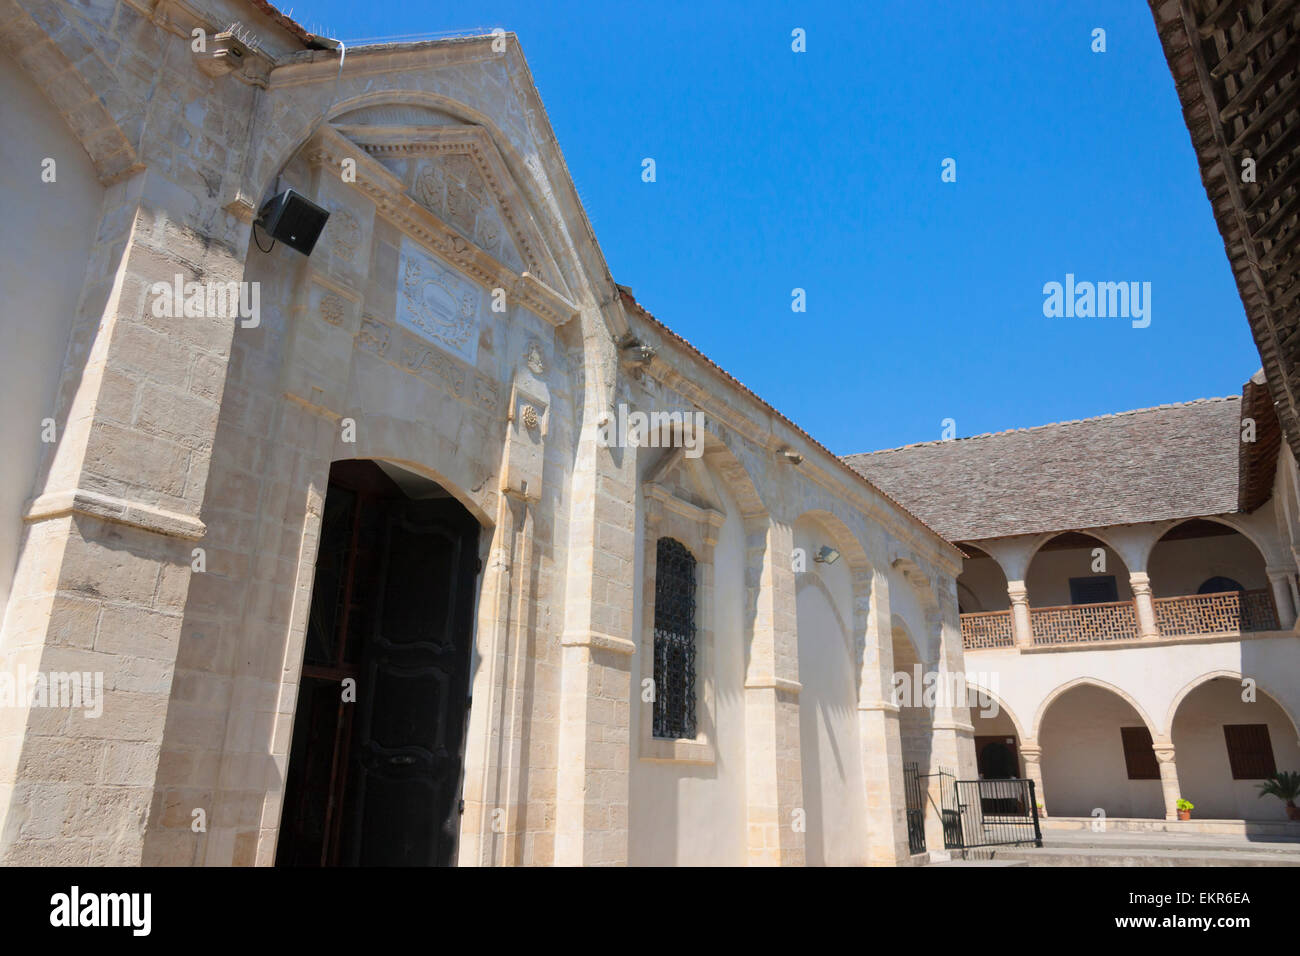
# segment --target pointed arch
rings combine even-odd
[[[1247,679],[1240,671],[1225,669],[1217,669],[1203,674],[1190,681],[1177,692],[1171,702],[1165,716],[1164,731],[1167,737],[1172,737],[1173,724],[1182,703],[1194,690],[1216,679],[1225,678],[1240,681]],[[1264,686],[1255,678],[1249,678],[1255,681],[1256,688],[1264,693],[1286,716],[1296,734],[1296,738],[1300,741],[1300,726],[1295,716],[1282,702],[1282,698]]]
[[[1053,703],[1070,690],[1082,686],[1093,686],[1113,693],[1129,705],[1144,723],[1154,739],[1160,738],[1160,729],[1140,704],[1126,691],[1114,684],[1092,677],[1081,677],[1066,682],[1058,686],[1047,694],[1035,713],[1033,724],[1033,739],[1040,739],[1043,720]]]
[[[941,627],[942,613],[938,598],[929,575],[909,556],[895,557],[890,566],[897,575],[891,575],[891,580],[901,579],[915,599],[923,619],[915,623],[923,628],[923,633],[918,636],[910,626],[906,630],[919,659],[927,665],[937,663],[942,651],[942,640]]]
[[[1007,705],[1002,697],[985,687],[967,679],[967,687],[987,697],[995,702],[1001,711],[1007,715],[1013,724],[1018,740],[1022,743],[1030,738],[1015,711]]]
[[[1030,606],[1045,607],[1074,603],[1074,587],[1070,585],[1070,595],[1064,600],[1043,599],[1044,587],[1056,589],[1066,586],[1072,577],[1109,576],[1114,579],[1116,594],[1115,600],[1127,600],[1131,595],[1131,573],[1133,569],[1118,542],[1108,532],[1086,531],[1065,531],[1051,535],[1036,543],[1026,564],[1024,581]],[[1081,567],[1079,573],[1072,575],[1058,568],[1055,574],[1047,573],[1039,562],[1036,573],[1035,563],[1048,545],[1065,537],[1088,539],[1102,546],[1119,564],[1118,568],[1108,566],[1102,571],[1093,571],[1091,561]],[[1095,550],[1094,546],[1085,540],[1063,544],[1062,550]]]
[[[119,99],[123,112],[143,112],[143,105],[129,94],[129,85],[118,81],[111,66],[105,61],[99,48],[87,41],[76,29],[68,28],[52,34],[13,0],[5,0],[0,5],[0,46],[42,91],[62,117],[70,131],[88,155],[102,185],[112,185],[143,168],[138,139],[144,124],[136,123],[133,142],[101,96],[111,90],[124,95]]]
[[[1256,552],[1265,567],[1275,563],[1271,556],[1273,552],[1260,537],[1258,531],[1247,524],[1231,516],[1212,516],[1188,518],[1169,523],[1149,545],[1144,556],[1144,565],[1149,567],[1151,559],[1156,549],[1167,537],[1171,532],[1183,526],[1199,521],[1223,526],[1240,535],[1249,542]]]

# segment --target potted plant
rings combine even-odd
[[[1047,815],[1043,804],[1040,801],[1036,806],[1039,817],[1046,817]]]
[[[1191,812],[1194,808],[1194,804],[1190,801],[1184,798],[1180,798],[1176,801],[1177,817],[1180,821],[1185,821],[1190,820]]]
[[[1300,772],[1283,772],[1271,776],[1263,783],[1258,785],[1260,798],[1269,795],[1274,796],[1285,801],[1285,808],[1288,819],[1293,820],[1300,820],[1300,808],[1296,805],[1295,800],[1300,797]]]

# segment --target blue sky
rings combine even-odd
[[[310,0],[292,13],[305,26],[349,40],[501,26],[517,33],[612,274],[654,314],[838,454],[939,439],[942,419],[953,418],[961,436],[1238,392],[1259,363],[1147,5],[1141,2],[895,2],[788,4],[740,3],[350,3]],[[1151,325],[1136,330],[1127,319],[1044,318],[1042,285],[1068,273],[1081,280],[1151,282]],[[794,287],[807,290],[807,313],[790,311]],[[791,30],[806,30],[807,53],[791,52]],[[957,183],[940,182],[945,157],[957,161]],[[1091,52],[1091,32],[1106,29],[1106,53]],[[656,159],[657,183],[640,178],[645,156]]]

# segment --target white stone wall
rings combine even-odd
[[[869,861],[864,779],[856,708],[857,700],[851,571],[844,561],[828,565],[811,561],[796,580],[799,641],[799,716],[807,858],[810,865],[864,865]],[[795,546],[811,556],[828,541],[824,530],[808,519],[795,524]]]
[[[89,158],[30,77],[11,58],[0,59],[0,195],[4,195],[5,227],[0,232],[0,288],[5,289],[5,306],[0,315],[0,337],[6,343],[0,357],[5,413],[0,422],[0,446],[7,450],[0,458],[0,609],[6,606],[23,530],[22,512],[31,495],[42,448],[43,421],[55,418],[55,401],[81,287],[98,221],[104,192]],[[43,181],[46,160],[53,160],[53,182]]]
[[[79,723],[51,710],[10,708],[0,729],[0,860],[266,866],[274,857],[329,463],[350,457],[385,460],[442,485],[480,521],[482,558],[459,860],[460,864],[805,863],[805,792],[819,799],[823,859],[896,863],[905,859],[898,712],[889,702],[891,601],[947,668],[961,666],[954,584],[958,553],[621,297],[596,246],[516,40],[495,50],[489,37],[348,53],[309,52],[240,0],[155,11],[128,0],[88,8],[57,0],[6,0],[0,30],[85,149],[106,197],[92,218],[56,406],[61,439],[29,477],[37,491],[0,642],[3,665],[103,671],[108,691],[103,721]],[[709,436],[702,466],[717,489],[716,501],[694,501],[679,477],[659,484],[665,509],[706,518],[698,548],[707,549],[711,738],[668,743],[678,762],[643,760],[642,661],[648,457],[597,443],[597,428],[619,404],[703,412]],[[262,200],[291,184],[333,213],[313,256],[258,248],[250,224]],[[153,285],[182,280],[259,282],[260,322],[157,313]],[[242,19],[265,39],[239,75],[209,75],[189,47],[190,29]],[[792,561],[797,528],[843,552],[822,597],[801,601]],[[969,721],[963,708],[935,714],[935,759],[970,774]],[[627,364],[618,346],[629,333],[657,350],[649,365]],[[800,716],[829,710],[835,719],[805,736]],[[831,743],[854,749],[831,774]],[[842,818],[851,830],[840,848],[827,841]],[[495,289],[505,290],[506,311],[490,309]],[[844,632],[823,644],[828,618]]]

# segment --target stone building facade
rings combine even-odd
[[[929,667],[962,670],[958,549],[650,316],[609,274],[513,34],[339,50],[258,0],[4,0],[0,28],[7,290],[22,285],[4,330],[24,345],[5,355],[7,461],[0,465],[4,619],[0,663],[8,673],[101,675],[103,712],[95,717],[20,695],[0,712],[0,858],[4,863],[266,865],[277,862],[457,862],[462,865],[903,863],[909,860],[902,778],[904,758],[974,776],[973,728],[966,707],[940,707],[909,723],[889,695],[898,654]],[[663,540],[689,554],[693,659],[659,659]],[[304,257],[253,228],[263,202],[289,187],[330,212],[316,249]],[[657,733],[658,693],[690,669],[690,736]],[[212,289],[244,292],[244,313],[213,307]],[[658,415],[635,442],[618,431],[634,414]]]
[[[1260,801],[1256,785],[1269,773],[1300,769],[1300,649],[1296,641],[1297,575],[1300,535],[1297,470],[1261,371],[1243,386],[1242,394],[860,455],[846,460],[960,546],[966,556],[957,582],[966,666],[972,682],[999,704],[991,713],[972,712],[977,761],[981,777],[1030,777],[1049,818],[1175,820],[1179,798],[1191,800],[1199,816],[1238,830],[1246,819],[1294,828],[1281,800]]]

